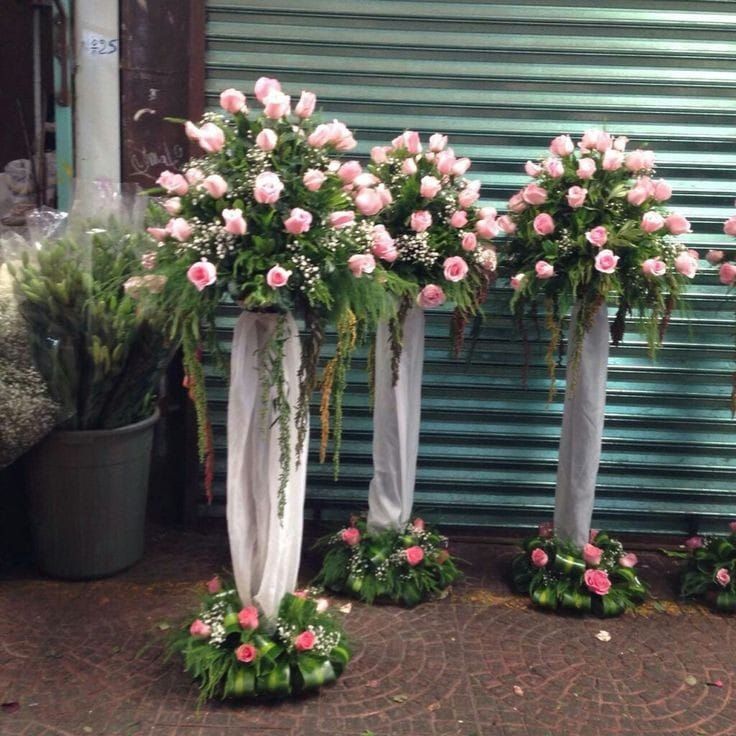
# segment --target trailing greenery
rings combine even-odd
[[[638,560],[633,553],[625,553],[622,544],[604,532],[591,531],[591,541],[581,549],[554,536],[551,529],[543,524],[539,533],[523,542],[523,552],[515,558],[512,564],[512,574],[514,585],[518,592],[529,595],[535,605],[552,610],[563,609],[605,617],[617,616],[641,603],[647,595],[647,589],[639,579],[634,568]]]
[[[377,600],[385,600],[411,607],[437,596],[447,587],[460,579],[461,575],[455,560],[448,551],[448,539],[428,527],[419,517],[399,531],[369,532],[365,517],[352,517],[350,526],[320,540],[317,545],[326,550],[321,570],[314,582],[336,592],[345,593],[371,604]]]

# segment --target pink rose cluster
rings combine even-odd
[[[723,250],[716,250],[712,249],[707,252],[706,258],[711,265],[719,267],[719,279],[722,284],[733,287],[736,282],[736,264],[726,260],[726,256]],[[723,232],[728,236],[736,237],[736,215],[732,215],[723,223]]]

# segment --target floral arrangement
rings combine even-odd
[[[389,530],[381,532],[369,532],[365,517],[352,516],[348,526],[318,542],[319,546],[327,549],[321,570],[314,583],[337,592],[349,594],[370,604],[379,598],[412,607],[437,595],[461,577],[456,561],[448,551],[448,539],[429,527],[421,518],[416,518],[399,531]]]
[[[685,562],[683,567],[681,581],[681,596],[691,598],[702,598],[709,602],[718,611],[728,613],[736,612],[736,521],[730,523],[730,534],[726,537],[704,536],[695,535],[684,542],[688,552],[667,552],[669,556],[684,558]]]
[[[308,421],[309,399],[317,383],[317,365],[326,325],[337,329],[337,352],[324,370],[322,458],[328,443],[330,408],[334,410],[335,469],[340,449],[341,401],[356,335],[395,308],[392,293],[401,293],[409,287],[372,255],[373,235],[372,225],[356,215],[353,201],[339,173],[341,163],[333,157],[356,146],[352,132],[340,121],[318,124],[313,115],[316,104],[315,94],[304,91],[295,106],[276,79],[262,77],[255,83],[255,98],[262,107],[260,114],[250,114],[244,93],[231,88],[219,95],[222,112],[206,114],[200,125],[185,121],[186,134],[201,147],[203,155],[188,162],[182,175],[165,170],[157,181],[166,196],[159,211],[160,226],[147,229],[158,242],[153,269],[169,278],[165,297],[171,316],[171,335],[183,343],[185,367],[194,393],[200,427],[200,452],[204,455],[208,446],[204,374],[197,358],[202,321],[213,329],[215,308],[226,295],[248,310],[293,312],[304,319],[306,328],[296,420],[299,431],[298,445],[302,446]],[[286,401],[282,361],[285,340],[283,326],[277,331],[265,357],[261,379],[264,398],[273,401],[279,418],[282,468],[287,467],[291,452],[288,428],[292,409]]]
[[[234,587],[225,584],[216,576],[207,583],[207,590],[196,618],[175,634],[169,652],[183,655],[185,668],[200,684],[200,702],[213,698],[283,698],[329,684],[339,677],[351,656],[343,631],[328,611],[329,603],[326,599],[312,599],[303,590],[287,595],[282,599],[276,622],[267,622],[256,606],[243,606]]]
[[[535,314],[541,304],[551,336],[547,358],[551,374],[554,378],[555,355],[561,339],[563,320],[574,303],[581,305],[576,331],[581,338],[597,312],[611,296],[617,300],[618,312],[611,327],[612,341],[618,345],[624,334],[628,315],[635,312],[640,316],[652,351],[661,344],[666,326],[687,284],[697,273],[699,260],[697,251],[687,249],[676,237],[690,232],[691,225],[684,216],[667,210],[664,204],[671,196],[672,188],[665,180],[655,178],[655,156],[651,150],[637,149],[626,153],[627,137],[614,137],[602,130],[587,130],[577,144],[566,134],[552,139],[547,157],[537,163],[528,160],[525,170],[533,180],[508,200],[509,214],[497,220],[509,237],[505,270],[515,291],[511,303],[521,321],[525,310]],[[578,338],[576,355],[572,356],[572,366],[576,366],[583,340]]]
[[[513,582],[518,591],[529,595],[535,605],[555,610],[560,608],[583,612],[590,612],[602,617],[616,616],[642,602],[646,595],[646,588],[636,575],[635,567],[638,561],[635,554],[625,552],[621,544],[604,532],[591,529],[589,542],[581,549],[556,537],[551,524],[541,524],[538,533],[523,543],[524,552],[514,559],[512,566]]]

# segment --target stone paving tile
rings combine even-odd
[[[510,595],[506,578],[514,548],[479,543],[457,545],[457,552],[469,562],[467,581],[445,599],[412,610],[355,604],[345,623],[356,655],[340,681],[320,694],[278,704],[240,705],[216,702],[197,709],[195,689],[177,660],[164,661],[165,624],[172,625],[194,607],[202,581],[228,564],[226,538],[221,528],[202,533],[159,530],[153,532],[145,560],[131,570],[107,580],[73,584],[47,580],[28,570],[17,570],[0,584],[0,703],[19,702],[18,711],[0,710],[0,736],[230,736],[359,736],[370,729],[376,736],[616,736],[736,736],[736,621],[672,601],[676,577],[671,562],[653,552],[640,555],[661,604],[646,606],[641,614],[608,621],[546,614],[529,608],[525,599]],[[304,576],[314,571],[314,555],[305,555]],[[611,642],[600,642],[594,635],[603,628],[611,633]],[[722,689],[705,684],[721,679]]]

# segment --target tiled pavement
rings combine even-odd
[[[458,545],[457,553],[471,561],[468,580],[445,599],[411,610],[355,604],[345,620],[356,654],[342,680],[318,695],[272,705],[211,704],[197,711],[195,690],[177,662],[162,659],[166,629],[195,605],[200,582],[227,564],[226,538],[220,528],[205,532],[154,531],[143,563],[112,579],[86,583],[65,583],[46,580],[28,571],[14,571],[0,585],[0,736],[84,736],[88,734],[132,736],[359,736],[369,731],[378,736],[604,736],[625,735],[698,736],[736,733],[736,633],[736,621],[674,602],[672,565],[655,553],[642,554],[647,575],[660,599],[640,613],[609,621],[552,615],[529,609],[525,601],[510,594],[504,578],[513,547],[478,543]],[[605,643],[594,636],[604,628],[612,638]]]

